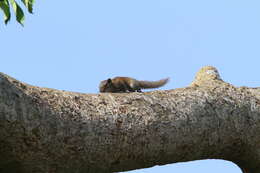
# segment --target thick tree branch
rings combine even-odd
[[[229,160],[235,163],[246,173],[260,173],[260,89],[243,87],[237,88],[222,81],[216,69],[212,67],[204,67],[198,73],[195,79],[189,87],[166,91],[158,91],[143,93],[123,93],[83,94],[36,87],[20,82],[4,74],[0,74],[0,172],[50,172],[71,173],[100,172],[110,172],[123,171],[171,163],[203,159],[222,159]]]

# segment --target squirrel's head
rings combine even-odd
[[[100,92],[113,92],[114,90],[114,88],[111,78],[106,79],[108,80],[104,80],[100,82],[99,89]]]

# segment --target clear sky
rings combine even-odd
[[[161,89],[173,89],[187,86],[193,79],[196,72],[203,66],[212,65],[218,68],[223,79],[237,86],[244,86],[255,87],[260,85],[259,75],[260,71],[260,0],[219,0],[215,1],[203,0],[184,0],[180,1],[172,0],[100,0],[90,1],[82,0],[78,1],[46,0],[36,0],[34,15],[26,14],[25,27],[21,27],[14,19],[6,26],[0,22],[0,38],[1,54],[0,71],[30,84],[39,86],[86,93],[97,93],[99,81],[115,76],[130,76],[138,79],[149,80],[155,80],[166,77],[171,77],[171,82]],[[135,171],[131,173],[142,173],[169,172],[188,173],[192,172],[205,173],[211,172],[234,173],[241,173],[240,169],[230,162],[213,160],[211,161],[199,161],[176,164]]]

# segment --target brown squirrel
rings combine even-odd
[[[101,81],[99,87],[100,92],[114,92],[112,93],[121,92],[133,92],[137,91],[138,92],[142,92],[141,89],[156,88],[160,87],[164,85],[168,82],[169,78],[163,79],[156,81],[140,81],[133,78],[127,77],[116,77],[112,79],[110,78],[106,80]]]

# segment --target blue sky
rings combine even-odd
[[[134,0],[128,1],[114,0],[79,1],[71,3],[59,0],[36,0],[34,15],[26,15],[25,27],[20,26],[13,20],[6,26],[0,23],[1,53],[0,71],[10,75],[22,81],[39,86],[86,93],[97,93],[99,81],[115,76],[128,76],[144,80],[155,80],[166,77],[171,77],[171,82],[161,89],[173,89],[187,86],[193,79],[196,72],[203,66],[212,65],[218,68],[223,79],[237,86],[245,86],[254,87],[259,86],[260,40],[260,0],[220,0],[216,1],[200,0],[185,0],[181,1],[167,0]],[[205,173],[213,171],[227,173],[241,173],[240,169],[229,162],[211,160],[213,161],[200,161],[170,165],[135,171],[137,173],[146,172],[172,172],[185,173],[196,172]]]

